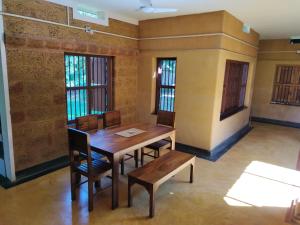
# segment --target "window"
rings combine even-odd
[[[73,10],[73,15],[74,19],[76,19],[88,22],[99,24],[104,26],[108,26],[109,24],[109,20],[107,15],[105,11],[101,10],[93,10],[89,8],[87,8],[76,6]]]
[[[220,120],[224,119],[240,111],[244,108],[244,102],[246,90],[249,63],[245,62],[235,61],[231,60],[227,60],[226,63],[225,76],[224,80],[223,93],[221,111]]]
[[[273,91],[271,103],[282,104],[300,106],[300,66],[290,65],[278,65],[276,71],[273,87]]]
[[[175,92],[176,70],[176,58],[158,58],[157,61],[157,72],[156,93],[156,101],[155,112],[157,113],[158,110],[169,111],[174,111]]]
[[[65,65],[66,87],[67,116],[68,122],[73,122],[77,116],[78,117],[90,114],[102,114],[107,111],[112,110],[112,57],[98,56],[90,56],[70,54],[65,54]]]

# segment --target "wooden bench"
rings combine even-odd
[[[131,207],[132,205],[131,187],[136,183],[141,185],[145,187],[148,192],[150,196],[149,217],[154,217],[155,208],[154,201],[155,197],[155,193],[159,186],[173,176],[188,166],[190,166],[190,183],[194,182],[193,181],[193,170],[195,162],[195,156],[185,153],[174,150],[154,160],[147,164],[143,167],[139,168],[132,172],[128,174],[128,207]]]

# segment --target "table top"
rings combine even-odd
[[[147,145],[150,143],[146,143],[152,140],[156,141],[158,140],[153,140],[161,136],[168,135],[174,132],[175,130],[174,128],[158,125],[149,124],[141,123],[132,124],[121,126],[115,128],[111,128],[99,130],[95,132],[90,132],[90,143],[92,150],[100,150],[109,153],[114,154],[126,149],[145,143]],[[115,133],[126,130],[131,128],[135,128],[140,129],[146,131],[140,134],[130,137],[123,137]]]

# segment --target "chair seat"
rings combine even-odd
[[[91,152],[91,158],[94,160],[103,160],[105,156],[99,153],[92,151]],[[81,162],[82,160],[86,160],[87,156],[86,155],[81,153],[81,154],[77,151],[74,152],[74,156],[80,157]]]
[[[166,149],[170,147],[171,147],[171,143],[169,141],[165,140],[161,140],[159,141],[158,141],[147,146],[145,147],[155,150]]]
[[[111,164],[105,161],[101,160],[93,160],[91,163],[91,165],[90,170],[93,176],[100,175],[111,170],[112,167]],[[85,162],[75,167],[79,172],[85,175],[89,174],[88,173],[88,166],[87,162]]]
[[[95,160],[102,160],[106,157],[105,156],[99,153],[92,151],[91,154],[92,159]]]

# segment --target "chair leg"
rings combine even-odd
[[[138,168],[138,159],[139,157],[138,156],[139,150],[135,150],[134,153],[135,164],[135,168]]]
[[[88,209],[90,213],[93,209],[93,182],[91,178],[88,178]]]
[[[144,164],[144,148],[141,148],[141,166],[145,165]]]
[[[95,181],[95,188],[101,188],[101,178],[97,181]]]
[[[193,183],[193,169],[194,165],[192,164],[191,163],[190,170],[190,183]]]
[[[157,152],[157,158],[161,157],[160,156],[160,149],[158,149]]]
[[[154,150],[154,158],[158,158],[158,151],[156,150]]]
[[[76,155],[74,156],[74,160],[76,164],[76,165],[80,165],[81,164],[80,159],[80,155]],[[76,173],[76,184],[79,184],[81,180],[81,175],[78,173]]]
[[[71,197],[72,201],[76,200],[76,181],[77,183],[76,177],[76,173],[71,170]]]
[[[121,174],[124,175],[125,168],[123,167],[125,167],[124,158],[125,157],[122,157],[121,162]]]

